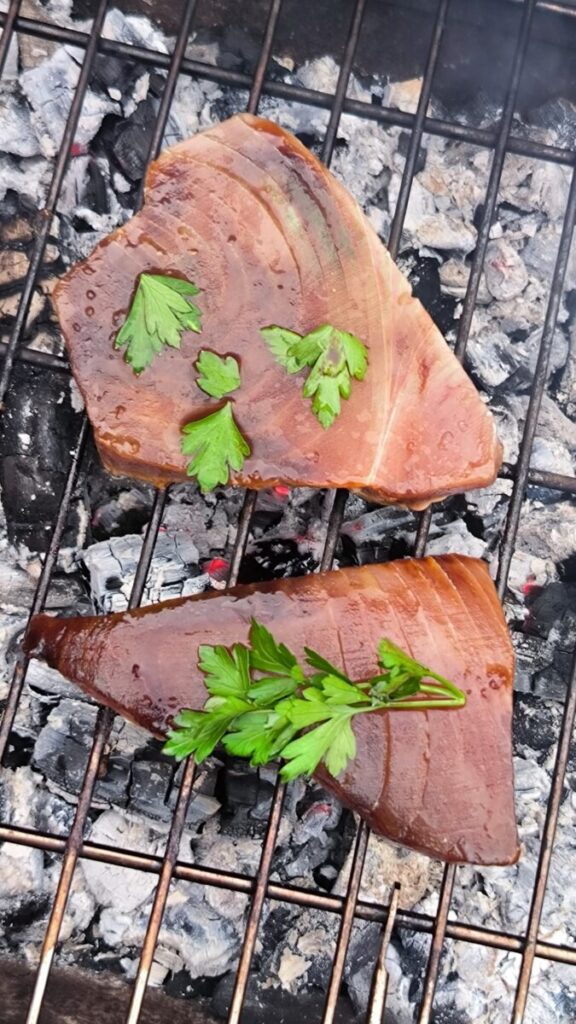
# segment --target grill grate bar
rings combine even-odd
[[[263,43],[251,87],[246,111],[251,114],[257,114],[266,72],[271,55],[274,36],[283,0],[273,0],[270,7]]]
[[[27,1024],[37,1024],[76,865],[80,846],[103,753],[110,734],[115,715],[107,709],[99,709],[91,752],[83,780],[73,824],[67,843],[55,900],[52,906],[27,1020]],[[101,5],[94,25],[78,85],[71,106],[46,206],[54,212],[64,177],[70,147],[81,110],[103,25],[107,4],[106,0]],[[176,42],[151,141],[147,164],[154,157],[160,148],[177,80],[179,66],[185,51],[196,0],[189,0]],[[166,492],[157,490],[134,580],[128,607],[135,608],[141,603],[146,580],[165,506]],[[9,734],[25,675],[25,666],[12,690],[14,708],[11,718],[4,712],[2,730]],[[3,379],[7,387],[15,348],[10,349],[10,343],[19,341],[18,320],[6,354]],[[50,566],[46,558],[44,569],[46,584],[40,608],[46,595],[61,536],[62,529],[59,534],[55,531],[54,557]],[[66,490],[72,490],[80,459],[73,459]],[[38,263],[30,289],[31,296],[48,231],[43,242],[37,244]],[[63,530],[68,505],[61,505],[58,520],[62,519]],[[80,435],[85,436],[88,418],[84,416]],[[26,312],[21,323],[23,328]],[[161,876],[160,892],[163,880]]]
[[[251,960],[253,955],[270,866],[281,816],[285,787],[277,784],[267,827],[253,899],[244,936],[241,958],[238,967],[229,1020],[239,1019],[246,991]],[[170,835],[171,844],[165,855],[160,882],[156,890],[153,908],[147,927],[142,954],[132,996],[128,1024],[135,1024],[139,1018],[167,899],[174,866],[186,820],[185,809],[177,823],[173,822]],[[272,0],[260,55],[248,103],[249,112],[255,113],[258,107],[263,79],[271,54],[275,28],[283,0]],[[248,539],[252,516],[256,507],[257,492],[246,491],[245,495],[226,587],[235,586]],[[194,771],[191,759],[187,759],[178,797],[178,806],[188,806]],[[180,49],[179,63],[181,63],[185,48],[185,43]],[[169,114],[170,104],[169,100],[165,106],[165,119]],[[175,86],[177,74],[173,74]],[[161,143],[161,133],[157,142]]]
[[[321,154],[322,161],[329,167],[336,141],[338,128],[342,114],[353,61],[359,38],[364,13],[366,5],[366,0],[356,0],[353,16],[351,23],[334,95],[332,100],[328,125],[325,134]]]
[[[285,792],[285,786],[278,781],[276,785],[267,826],[252,904],[250,910],[247,928],[244,937],[229,1015],[229,1024],[238,1024],[249,981],[249,972],[256,944],[258,928],[269,878]],[[356,0],[342,64],[338,80],[329,122],[322,147],[322,158],[328,167],[332,156],[355,51],[360,31],[366,0]],[[347,497],[347,491],[343,489],[336,492],[335,499],[330,513],[320,570],[325,571],[331,569]],[[271,48],[273,40],[271,35],[269,42]]]
[[[498,139],[495,130],[472,127],[438,118],[425,118],[424,129],[425,133],[493,149]],[[26,18],[16,18],[15,29],[23,34],[82,48],[88,45],[91,34]],[[157,70],[170,69],[170,54],[104,38],[99,41],[99,52],[143,63]],[[343,112],[391,126],[412,129],[416,115],[347,98],[343,102]],[[515,154],[567,165],[574,165],[576,158],[572,150],[545,144],[519,136],[511,135],[508,141],[508,151]],[[181,72],[223,85],[249,90],[253,81],[250,75],[185,58],[181,66]],[[331,109],[334,98],[332,94],[309,89],[289,83],[268,81],[263,83],[263,93],[274,98],[300,102],[315,107]],[[5,23],[7,16],[0,12],[0,27]]]
[[[505,100],[485,196],[484,209],[462,311],[455,350],[456,355],[462,362],[465,354],[489,239],[489,232],[493,220],[521,77],[528,47],[536,4],[535,0],[525,0],[513,61],[512,70]],[[448,863],[444,869],[439,895],[439,905],[427,965],[422,999],[417,1024],[430,1024],[434,997],[439,972],[449,910],[456,878],[456,866]],[[417,556],[423,555],[432,519],[432,510],[430,506],[420,520],[416,542]]]
[[[162,857],[131,850],[118,850],[86,839],[79,850],[79,858],[159,875],[162,868]],[[522,953],[525,943],[524,936],[449,919],[446,930],[446,937],[494,949]],[[252,894],[255,877],[178,861],[174,870],[174,878],[244,894]],[[338,915],[343,913],[344,897],[326,894],[322,891],[269,882],[266,891],[267,899]],[[54,854],[64,853],[67,840],[54,834],[34,831],[23,826],[0,825],[0,840],[42,850]],[[536,957],[576,966],[576,947],[557,944],[538,939],[536,946]],[[431,934],[434,929],[434,916],[414,911],[398,910],[397,927],[413,932]],[[361,920],[384,924],[390,911],[387,905],[359,899],[356,908],[356,917]]]
[[[1,79],[13,36],[16,22],[21,6],[22,0],[11,0],[9,8],[4,17],[4,26],[0,43],[0,77]]]
[[[386,1001],[388,978],[388,973],[386,968],[385,959],[394,927],[399,904],[400,888],[399,883],[394,883],[392,894],[385,924],[382,929],[382,935],[376,964],[374,972],[369,1002],[366,1024],[383,1024]]]
[[[522,20],[513,63],[513,68],[501,119],[484,202],[484,209],[478,233],[474,255],[459,325],[455,353],[461,361],[466,349],[489,239],[489,233],[494,217],[501,179],[521,77],[528,46],[535,9],[535,0],[525,0]]]
[[[432,938],[426,970],[423,992],[418,1019],[418,1024],[426,1024],[431,1018],[434,997],[441,958],[443,945],[447,930],[448,915],[456,876],[456,864],[446,864],[444,868],[439,897],[438,909],[435,917]]]
[[[388,241],[388,249],[393,259],[397,258],[412,185],[416,171],[416,165],[420,150],[427,110],[431,98],[432,86],[439,52],[443,37],[450,0],[441,0],[436,17],[415,116],[408,150]]]
[[[56,521],[35,591],[28,618],[27,627],[33,615],[41,611],[48,592],[52,573],[56,564],[59,549],[66,524],[69,507],[88,436],[88,420],[84,417],[75,450],[61,497]],[[30,658],[22,654],[15,667],[9,687],[8,696],[4,707],[0,724],[0,764],[3,762],[17,710]]]
[[[408,152],[404,168],[399,196],[394,216],[390,251],[392,258],[396,257],[401,236],[411,188],[424,129],[426,111],[431,94],[432,84],[446,16],[448,4],[440,0],[436,13],[428,57]],[[324,1021],[328,1024],[332,1024],[345,964],[346,957],[370,833],[368,826],[362,821],[358,828],[350,872],[342,925],[339,933],[326,1003]],[[331,551],[330,561],[322,559],[321,572],[330,569],[344,513],[347,491],[338,492],[330,517],[326,553],[330,544]],[[376,998],[375,989],[370,998]],[[326,155],[328,161],[332,151]]]
[[[259,865],[255,881],[253,895],[243,941],[228,1018],[229,1024],[238,1024],[249,984],[249,974],[257,939],[259,925],[265,899],[281,817],[286,787],[278,778],[275,788]]]
[[[108,742],[115,715],[109,708],[99,708],[91,749],[84,775],[72,826],[67,840],[55,898],[53,902],[40,956],[39,965],[27,1017],[26,1024],[38,1024],[46,988],[63,920],[95,787],[103,755]],[[142,551],[130,597],[130,607],[136,607],[141,601],[158,529],[161,522],[165,500],[164,492],[157,492],[156,498],[144,540]]]
[[[74,138],[85,94],[92,71],[108,5],[108,0],[100,0],[72,101],[58,153],[45,205],[40,213],[36,227],[35,241],[12,332],[5,353],[3,369],[0,378],[0,408],[1,408],[9,383],[15,352],[20,342],[24,330],[49,233],[70,157],[70,148]]]
[[[504,594],[513,553],[514,544],[519,524],[528,473],[531,450],[536,432],[541,404],[548,373],[549,360],[557,321],[576,219],[576,170],[573,174],[563,225],[541,339],[516,470],[514,484],[502,540],[497,579],[497,588],[501,600]]]
[[[561,236],[528,409],[520,450],[517,473],[509,506],[503,537],[497,585],[499,596],[503,596],[513,553],[514,539],[518,530],[531,450],[537,426],[542,397],[547,379],[550,352],[554,336],[576,219],[576,171],[573,175]],[[570,682],[565,704],[544,831],[542,839],[522,962],[514,1003],[513,1024],[520,1024],[524,1016],[533,964],[535,947],[545,895],[561,799],[576,711],[576,655],[575,651]]]
[[[171,56],[168,74],[162,93],[157,115],[155,120],[146,161],[146,168],[161,152],[163,138],[170,111],[179,74],[188,41],[193,20],[197,5],[197,0],[188,0],[186,5],[173,52]],[[144,191],[146,176],[144,173],[136,204],[138,209],[142,206],[144,199]]]
[[[38,1024],[42,1010],[43,1001],[65,912],[82,841],[85,825],[98,775],[101,759],[110,735],[114,717],[113,712],[107,708],[99,708],[93,741],[71,830],[67,840],[57,888],[43,942],[32,995],[26,1019],[26,1024]]]
[[[338,997],[340,992],[346,957],[355,916],[357,903],[370,833],[368,826],[362,821],[357,830],[346,896],[343,904],[341,921],[327,994],[322,1024],[333,1024],[336,1014]]]
[[[169,891],[179,851],[189,803],[196,772],[196,768],[192,759],[187,759],[184,770],[164,856],[149,921],[146,932],[127,1017],[126,1024],[137,1024],[142,1008]]]
[[[549,873],[557,824],[572,736],[576,715],[576,651],[572,665],[568,696],[564,709],[550,795],[541,845],[524,949],[514,1002],[512,1024],[522,1024],[528,996],[530,982],[538,938],[541,916],[546,893],[546,886]]]

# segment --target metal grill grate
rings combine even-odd
[[[82,839],[99,768],[114,716],[101,708],[71,831],[67,839],[5,823],[0,824],[0,840],[62,855],[61,873],[49,920],[27,1021],[32,1024],[40,1020],[43,998],[78,857],[159,875],[127,1021],[134,1024],[139,1018],[171,880],[177,878],[250,895],[251,903],[229,1017],[232,1022],[240,1021],[264,900],[277,900],[340,915],[340,925],[323,1017],[325,1024],[334,1021],[351,930],[356,918],[382,924],[381,950],[376,962],[368,1022],[383,1020],[386,988],[385,952],[393,927],[432,934],[419,1022],[430,1022],[442,950],[447,938],[517,953],[521,961],[511,1020],[517,1024],[523,1019],[535,957],[576,965],[576,949],[540,940],[539,929],[576,707],[576,663],[574,659],[564,709],[551,788],[526,933],[517,935],[448,919],[457,867],[445,867],[436,917],[397,909],[398,893],[394,889],[388,907],[358,899],[368,836],[367,826],[361,824],[356,835],[348,891],[344,897],[270,882],[270,871],[284,800],[284,785],[276,786],[256,877],[249,877],[178,861],[178,851],[195,774],[192,762],[186,764],[164,857],[107,848]],[[495,131],[426,116],[450,2],[438,0],[417,112],[409,114],[347,98],[346,93],[367,0],[355,0],[335,94],[330,95],[266,78],[283,0],[271,0],[254,76],[201,63],[184,57],[196,10],[196,0],[186,0],[173,53],[169,55],[105,39],[101,34],[109,0],[100,0],[89,34],[20,16],[21,0],[11,0],[8,12],[0,16],[4,30],[0,44],[0,74],[13,32],[82,47],[85,55],[35,243],[11,337],[0,349],[3,359],[0,391],[5,395],[15,359],[66,370],[65,360],[22,348],[21,341],[50,226],[63,183],[86,89],[98,54],[109,54],[168,71],[149,153],[149,161],[159,153],[178,77],[182,73],[249,91],[248,110],[256,113],[262,93],[330,110],[321,157],[329,165],[342,112],[410,130],[410,141],[388,247],[396,257],[418,155],[424,132],[488,147],[493,155],[476,247],[455,348],[460,359],[464,357],[506,153],[513,153],[576,167],[576,153],[511,134],[512,122],[536,9],[553,18],[576,15],[576,10],[570,3],[526,1],[518,4],[518,31],[501,120]],[[501,476],[514,481],[501,543],[497,584],[500,598],[505,589],[527,483],[575,494],[576,479],[530,468],[530,455],[546,380],[550,351],[558,313],[576,213],[576,174],[574,170],[517,464],[504,466]],[[84,418],[30,612],[37,613],[45,603],[88,433]],[[165,492],[157,491],[130,600],[132,609],[140,603],[165,505]],[[15,669],[0,728],[0,757],[6,753],[27,667],[24,661]],[[236,583],[257,500],[256,492],[246,492],[227,585]],[[331,568],[347,497],[346,491],[337,491],[328,524],[320,569]],[[415,554],[423,555],[433,512],[420,515]]]

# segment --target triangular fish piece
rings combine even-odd
[[[173,715],[183,707],[202,708],[207,695],[197,665],[198,645],[247,642],[252,616],[264,624],[301,659],[306,645],[345,670],[351,679],[361,680],[377,672],[376,650],[384,635],[467,692],[467,706],[457,710],[383,712],[360,716],[354,723],[358,753],[337,780],[322,771],[317,776],[342,802],[360,813],[376,831],[395,841],[443,860],[505,865],[518,859],[518,845],[514,809],[511,737],[513,653],[503,614],[484,562],[452,554],[442,557],[400,561],[233,588],[224,594],[212,593],[103,617],[55,619],[43,614],[33,619],[26,646],[96,699],[160,737],[165,734]]]
[[[500,467],[501,450],[490,414],[466,374],[350,194],[296,138],[273,123],[250,115],[240,115],[167,150],[147,172],[144,209],[97,246],[91,257],[75,266],[57,286],[54,297],[73,370],[84,397],[100,454],[107,469],[160,484],[186,478],[187,458],[180,453],[181,427],[190,420],[204,416],[218,404],[197,388],[194,363],[201,348],[239,358],[243,386],[234,395],[234,415],[253,452],[231,482],[255,488],[278,484],[360,489],[379,501],[422,507],[449,494],[490,484]],[[260,335],[260,328],[274,323],[303,334],[325,323],[354,334],[368,347],[369,367],[364,381],[353,381],[352,392],[332,426],[323,430],[302,394],[303,374],[290,376],[275,361]],[[112,343],[127,313],[140,272],[168,274],[193,281],[203,290],[196,300],[202,311],[202,334],[185,331],[180,349],[165,349],[138,378]]]

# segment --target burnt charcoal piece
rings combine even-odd
[[[433,320],[440,331],[445,334],[451,329],[454,323],[454,312],[457,302],[455,298],[444,293],[441,288],[438,261],[430,257],[422,257],[414,250],[402,253],[403,257],[410,256],[414,262],[414,268],[410,274],[410,280],[414,297],[420,301]]]
[[[15,365],[0,428],[0,484],[9,537],[13,543],[24,543],[34,551],[45,551],[59,505],[68,469],[80,426],[80,417],[71,406],[67,382],[60,374],[44,368],[37,368],[22,362]],[[72,543],[73,529],[68,528],[62,544]]]
[[[169,820],[171,813],[167,805],[168,793],[174,777],[174,766],[168,761],[144,761],[136,761],[132,767],[132,778],[130,790],[130,804],[132,808],[154,818]]]
[[[85,498],[90,514],[90,524],[92,540],[98,541],[127,534],[140,534],[149,519],[153,500],[153,492],[151,487],[120,477],[112,478],[101,469],[98,459],[95,456],[90,465],[86,483]]]
[[[239,583],[261,582],[282,577],[300,576],[315,571],[317,563],[311,554],[301,554],[296,541],[286,539],[280,540],[264,541],[255,546],[252,552],[248,553],[242,561],[239,578]]]
[[[325,993],[317,990],[309,993],[292,994],[279,987],[261,986],[256,973],[251,973],[244,1008],[245,1019],[252,1024],[269,1024],[271,1018],[280,1024],[315,1024],[321,1017],[325,1001]],[[213,997],[213,1011],[221,1018],[226,1019],[230,1005],[235,979],[234,973],[230,973],[219,982]],[[340,1024],[354,1024],[357,1018],[350,1002],[344,995],[338,998],[337,1018]],[[392,1018],[386,1017],[386,1024],[391,1024]]]
[[[116,130],[112,150],[115,159],[123,173],[130,181],[139,182],[144,174],[149,153],[151,136],[156,114],[156,108],[154,102],[148,98],[139,103],[134,112],[127,120],[120,123]]]

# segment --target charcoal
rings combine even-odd
[[[437,261],[432,258],[418,255],[413,251],[408,254],[404,253],[404,258],[408,258],[410,265],[409,276],[415,297],[419,299],[425,307],[440,330],[445,333],[453,326],[454,318],[455,302],[454,298],[443,293],[440,286],[440,279]]]
[[[244,1012],[251,1024],[267,1024],[272,1017],[278,1024],[314,1024],[321,1018],[325,1001],[324,992],[299,993],[293,996],[283,990],[263,985],[257,974],[252,973],[249,979]],[[216,988],[212,1002],[212,1007],[217,1016],[223,1019],[227,1018],[234,986],[235,976],[231,973],[221,980]],[[353,1024],[357,1019],[351,1003],[345,996],[339,996],[337,1002],[338,1021],[344,1024]],[[386,1018],[386,1024],[392,1024],[392,1018]]]
[[[518,366],[518,362],[513,358],[508,337],[502,331],[494,331],[488,328],[476,335],[470,337],[467,346],[465,364],[474,380],[481,386],[492,388],[501,384],[510,377],[512,373]]]
[[[143,176],[150,148],[151,137],[156,115],[156,108],[153,99],[146,99],[139,103],[134,112],[128,119],[118,124],[112,146],[112,153],[122,173],[132,182],[139,182]]]
[[[114,912],[119,915],[132,913],[146,901],[152,893],[156,885],[156,879],[154,875],[136,871],[132,871],[94,861],[86,861],[83,866],[86,880],[89,889],[103,907],[114,907]],[[140,851],[148,854],[156,852],[159,846],[158,839],[152,830],[143,823],[128,820],[116,810],[108,810],[100,815],[92,826],[89,837],[92,842],[103,844],[113,848]]]
[[[522,258],[513,246],[502,238],[488,244],[484,266],[484,271],[487,287],[494,298],[505,300],[514,298],[522,292],[528,283],[528,275]]]
[[[2,145],[4,152],[20,157],[32,157],[39,156],[42,151],[31,121],[29,108],[15,96],[8,95],[0,101],[0,122],[2,126]]]
[[[49,716],[48,721],[41,731],[36,741],[33,756],[33,765],[49,780],[68,793],[77,794],[81,788],[90,749],[90,739],[94,729],[96,717],[96,709],[72,700],[64,700]]]
[[[82,561],[89,573],[91,592],[95,606],[104,612],[126,610],[143,544],[142,536],[126,535],[99,542],[89,547],[81,553]],[[176,536],[161,532],[156,543],[152,562],[148,575],[142,604],[148,604],[182,595],[185,583],[198,575],[198,551],[190,536]]]
[[[53,156],[61,142],[74,92],[80,73],[81,52],[71,48],[59,47],[48,60],[24,72],[20,77],[21,86],[32,110],[32,122],[44,156]],[[84,99],[82,113],[75,135],[76,144],[87,144],[96,133],[105,115],[115,110],[116,106],[110,97],[88,89]]]
[[[43,202],[48,186],[50,170],[48,161],[40,157],[35,157],[24,160],[18,160],[11,156],[0,156],[0,200],[4,200],[7,193],[13,190],[25,199],[31,201]]]
[[[16,543],[24,542],[34,551],[45,551],[56,515],[65,481],[65,475],[79,430],[79,418],[72,408],[60,374],[52,371],[33,367],[29,364],[20,363],[15,366],[0,429],[0,482],[2,490],[2,501],[10,539]],[[64,543],[70,542],[72,534],[66,530]]]
[[[97,542],[113,536],[138,533],[144,528],[149,518],[153,500],[153,489],[145,484],[139,483],[123,477],[112,477],[103,470],[96,454],[93,455],[86,481],[86,500],[90,516],[91,537]]]
[[[552,99],[547,100],[544,104],[530,111],[528,117],[530,123],[551,130],[556,137],[557,144],[572,149],[576,143],[576,107],[573,102],[560,96],[556,96]]]
[[[130,789],[130,804],[134,809],[148,816],[166,821],[170,819],[171,811],[167,804],[168,793],[174,776],[174,768],[172,764],[166,761],[159,762],[137,761],[132,765],[132,775]]]
[[[554,624],[576,608],[576,585],[559,582],[555,582],[528,595],[526,603],[529,610],[529,615],[525,623],[525,631],[541,636],[547,637]],[[570,646],[570,639],[567,630],[566,637],[567,650]]]
[[[96,82],[105,90],[109,92],[113,90],[121,95],[130,94],[136,81],[143,72],[144,68],[141,64],[126,61],[109,54],[104,55],[97,55],[92,74],[92,85]]]
[[[263,541],[256,544],[243,560],[240,570],[239,583],[259,582],[280,577],[300,576],[315,570],[317,563],[312,555],[302,555],[297,542],[292,540],[279,540]]]

